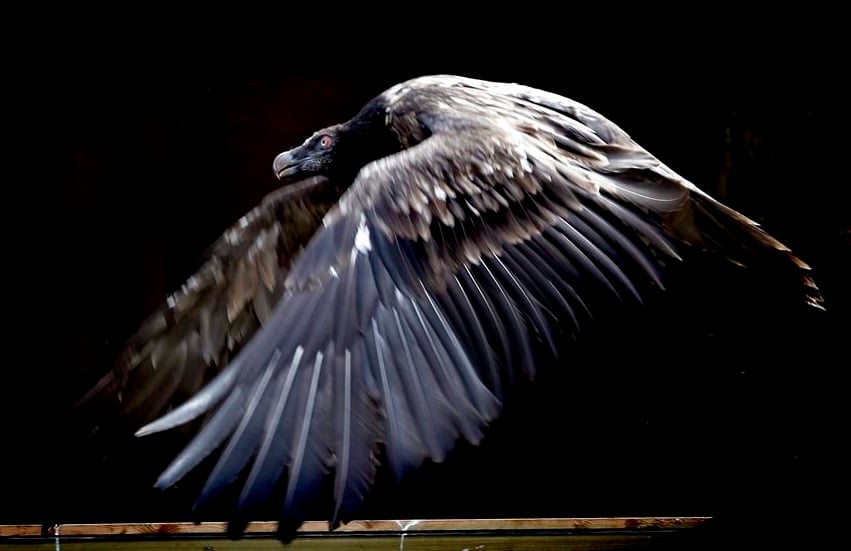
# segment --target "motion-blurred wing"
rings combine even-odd
[[[179,290],[168,297],[164,305],[150,316],[131,339],[114,369],[107,373],[74,407],[75,413],[90,421],[89,431],[107,430],[106,424],[116,423],[132,430],[162,414],[170,408],[184,401],[218,373],[265,321],[283,292],[283,283],[290,265],[319,226],[324,215],[339,197],[339,193],[328,180],[311,179],[271,193],[224,234],[211,248],[204,264]]]

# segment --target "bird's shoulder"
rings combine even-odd
[[[411,79],[389,88],[376,99],[385,111],[387,123],[401,132],[414,132],[427,133],[468,129],[487,129],[493,132],[517,131],[544,140],[554,134],[567,136],[585,145],[612,145],[640,149],[624,130],[604,116],[588,106],[567,96],[512,82],[495,82],[451,75],[433,75]]]

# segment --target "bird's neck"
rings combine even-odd
[[[398,136],[385,122],[384,110],[377,108],[371,111],[364,110],[356,117],[345,124],[345,146],[340,148],[340,155],[335,162],[337,172],[334,179],[343,179],[350,182],[354,179],[361,168],[369,163],[401,151],[404,147]]]

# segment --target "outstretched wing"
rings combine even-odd
[[[523,85],[493,82],[453,76],[433,76],[411,81],[411,89],[404,97],[410,105],[421,104],[440,105],[446,114],[432,123],[445,126],[447,131],[473,120],[500,120],[501,127],[525,134],[541,147],[573,165],[575,181],[586,181],[595,190],[635,207],[639,216],[652,218],[675,240],[725,258],[736,264],[751,266],[767,261],[772,270],[785,271],[780,278],[791,275],[799,279],[802,298],[809,305],[820,309],[823,299],[809,275],[810,268],[783,244],[767,233],[754,221],[714,199],[670,169],[630,138],[626,132],[607,118],[583,104],[562,96]],[[407,105],[398,109],[401,125],[407,118]],[[434,91],[443,89],[450,92],[441,94]]]
[[[507,386],[519,372],[533,375],[538,364],[561,353],[564,337],[577,333],[608,305],[641,301],[643,295],[660,285],[660,265],[678,254],[659,220],[645,217],[641,208],[620,196],[604,192],[590,169],[537,136],[488,124],[442,125],[434,120],[432,136],[413,148],[366,166],[290,271],[284,295],[264,326],[216,380],[181,407],[141,430],[140,435],[165,430],[215,409],[207,425],[160,477],[158,486],[169,487],[219,447],[223,448],[200,499],[208,499],[239,478],[243,483],[237,506],[241,519],[278,489],[284,496],[281,530],[284,537],[299,525],[327,476],[333,477],[333,523],[350,518],[374,479],[377,462],[383,456],[398,478],[427,459],[440,461],[461,438],[476,443],[500,410]],[[663,181],[642,191],[644,200],[665,202],[673,212],[689,200],[678,183]]]
[[[203,502],[238,480],[241,485],[234,530],[257,506],[279,492],[283,497],[281,536],[290,537],[329,480],[332,490],[331,525],[350,518],[370,487],[382,458],[398,478],[428,459],[439,461],[462,439],[477,444],[489,422],[498,415],[512,381],[552,361],[569,364],[565,343],[608,313],[642,302],[662,287],[664,264],[678,259],[682,247],[710,249],[741,263],[763,254],[777,255],[802,273],[806,267],[748,219],[712,200],[660,163],[604,118],[564,98],[513,85],[492,86],[456,78],[451,84],[399,90],[400,99],[388,117],[411,148],[365,166],[287,275],[284,294],[260,331],[213,382],[178,409],[138,431],[140,435],[165,430],[210,412],[209,422],[158,479],[158,486],[169,487],[220,447],[221,452],[200,498]]]
[[[204,263],[179,290],[168,297],[163,306],[149,317],[131,339],[112,370],[106,373],[73,407],[75,419],[87,423],[86,430],[95,433],[120,427],[133,430],[187,399],[218,373],[266,320],[283,292],[285,277],[292,262],[319,226],[323,217],[341,195],[329,181],[314,178],[273,192],[229,229],[211,248]]]

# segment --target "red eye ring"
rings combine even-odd
[[[327,135],[323,135],[320,139],[319,141],[319,145],[323,148],[327,148],[331,146],[332,142],[332,138],[331,137]]]

